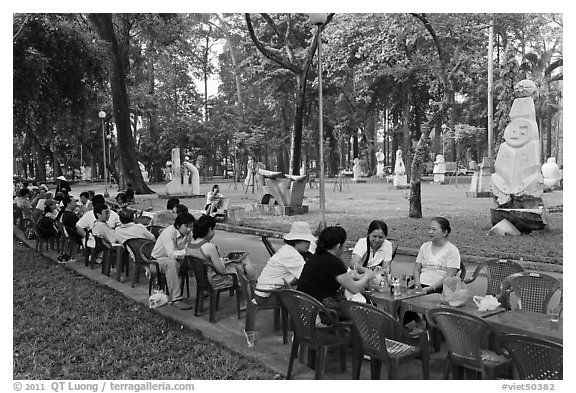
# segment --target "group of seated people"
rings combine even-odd
[[[284,236],[285,245],[272,256],[258,277],[255,298],[258,304],[265,305],[275,304],[279,301],[273,292],[259,292],[258,289],[269,291],[283,289],[287,283],[296,286],[299,291],[309,294],[328,307],[339,310],[340,303],[367,288],[377,272],[384,271],[389,273],[393,254],[392,243],[387,239],[388,231],[387,225],[383,221],[375,220],[369,224],[367,236],[358,240],[353,250],[349,267],[340,258],[344,250],[347,237],[346,231],[340,226],[327,227],[320,233],[314,254],[306,256],[315,240],[306,222],[293,222],[290,232]],[[447,238],[451,230],[449,221],[442,217],[436,217],[431,220],[428,232],[430,239],[420,247],[413,272],[415,287],[425,293],[441,292],[445,277],[455,276],[460,268],[460,252]]]
[[[230,263],[222,258],[216,246],[211,242],[215,233],[216,219],[210,214],[205,214],[196,219],[178,199],[173,197],[168,200],[167,209],[156,213],[149,224],[165,228],[158,236],[151,256],[158,261],[161,272],[165,274],[172,304],[181,309],[190,309],[190,305],[182,301],[178,274],[182,265],[188,263],[185,257],[190,255],[202,259],[211,267],[209,279],[215,285],[231,279],[226,273],[235,273],[236,266],[241,266],[250,280],[257,282],[255,296],[256,303],[263,305],[277,304],[279,300],[272,291],[281,289],[289,284],[319,300],[326,305],[337,309],[340,302],[361,292],[380,271],[389,273],[394,251],[392,244],[387,238],[388,230],[386,223],[377,219],[370,223],[366,236],[358,240],[353,250],[349,267],[340,258],[345,248],[347,233],[341,226],[325,227],[316,240],[307,222],[294,222],[289,233],[284,236],[284,244],[269,260],[258,277],[248,256],[240,262]],[[35,202],[44,208],[43,216],[61,221],[73,243],[81,246],[88,233],[87,248],[95,247],[95,236],[101,238],[107,244],[123,244],[127,239],[140,238],[155,240],[155,236],[143,225],[134,223],[135,211],[122,206],[116,214],[108,205],[101,194],[92,196],[86,192],[81,193],[79,202],[70,197],[63,197],[60,202],[63,210],[57,211],[58,202],[42,189],[44,198],[40,198]],[[436,217],[431,220],[428,232],[430,239],[420,247],[413,272],[415,287],[427,293],[441,292],[444,279],[450,276],[455,276],[460,268],[460,255],[458,250],[447,238],[451,230],[449,221],[442,217]],[[30,191],[24,188],[19,192],[19,199],[26,199]],[[60,262],[75,261],[66,255],[61,255]],[[219,194],[216,185],[210,193],[215,197]],[[206,203],[207,212],[211,211],[213,205]]]

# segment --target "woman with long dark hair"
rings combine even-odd
[[[361,266],[373,269],[379,266],[389,271],[393,253],[393,246],[391,242],[387,240],[388,228],[385,222],[380,220],[373,220],[369,225],[366,237],[359,239],[354,248],[352,253],[351,266]]]

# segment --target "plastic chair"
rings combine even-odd
[[[183,294],[184,286],[186,286],[187,292],[187,297],[190,298],[189,279],[189,273],[188,266],[183,263],[180,267],[178,274],[180,278],[180,290],[181,288],[180,296],[184,295]],[[152,257],[152,252],[155,246],[155,242],[149,242],[142,245],[139,251],[141,256],[145,262],[150,263],[157,263]],[[169,291],[168,288],[165,274],[160,272],[159,265],[158,266],[158,284],[160,288],[164,290],[167,295],[169,295]]]
[[[550,300],[557,290],[561,290],[561,284],[556,278],[542,273],[528,272],[521,272],[510,275],[502,281],[502,289],[506,294],[507,304],[504,306],[508,309],[512,309],[510,294],[514,293],[516,297],[515,302],[515,308],[546,314]]]
[[[48,252],[49,248],[50,243],[54,250],[54,241],[58,240],[58,236],[57,232],[54,236],[46,236],[42,234],[39,230],[39,219],[38,221],[33,222],[33,226],[34,230],[36,243],[35,246],[35,250],[40,252],[44,246]]]
[[[310,349],[316,351],[315,364],[315,379],[323,379],[324,375],[325,362],[328,349],[340,350],[341,371],[346,371],[346,349],[350,344],[350,338],[337,336],[331,332],[335,328],[343,326],[337,320],[336,311],[325,308],[318,300],[307,294],[291,289],[278,291],[281,303],[285,307],[289,314],[294,328],[294,334],[287,374],[287,379],[291,379],[293,364],[301,345],[305,345]],[[332,326],[328,329],[316,326],[316,321],[319,316],[323,316],[328,323]]]
[[[228,291],[232,294],[236,292],[236,300],[238,319],[241,319],[240,288],[238,283],[238,279],[235,273],[222,274],[222,276],[230,276],[232,279],[232,283],[228,282],[222,282],[221,285],[213,286],[208,277],[208,269],[209,265],[202,259],[192,256],[186,256],[187,259],[193,270],[197,285],[197,289],[195,305],[195,316],[199,316],[199,312],[203,311],[203,301],[205,292],[209,294],[210,302],[209,319],[211,323],[215,323],[215,312],[218,310],[220,293]]]
[[[134,270],[133,274],[132,287],[139,281],[139,275],[142,267],[147,267],[150,273],[149,288],[149,295],[151,295],[154,278],[161,290],[164,288],[164,282],[162,279],[159,266],[156,261],[144,259],[140,251],[141,247],[146,244],[151,244],[153,249],[155,242],[144,238],[136,238],[134,239],[130,239],[124,242],[123,246],[130,251],[134,261]]]
[[[266,249],[270,255],[271,256],[273,256],[276,252],[277,251],[272,244],[267,236],[261,236],[262,241]]]
[[[284,310],[279,302],[273,305],[260,305],[255,301],[254,290],[256,289],[256,285],[247,278],[242,267],[238,266],[236,268],[239,283],[246,300],[246,312],[245,331],[254,331],[255,320],[257,312],[263,310],[273,310],[274,314],[274,324],[275,330],[279,330],[280,316],[282,314],[282,321],[283,343],[287,344],[288,328],[288,321],[287,312]],[[276,296],[278,291],[259,290],[262,292],[271,293],[271,296]]]
[[[134,220],[135,223],[145,225],[143,226],[148,226],[151,221],[151,217],[147,216],[139,215],[141,216],[136,217]]]
[[[509,261],[504,259],[493,259],[482,263],[477,266],[472,275],[472,277],[464,280],[466,284],[473,282],[479,275],[481,271],[486,271],[487,285],[486,295],[491,295],[497,297],[502,304],[506,304],[507,300],[501,286],[503,280],[512,274],[522,272],[524,271],[523,267],[519,264],[513,261]]]
[[[154,235],[157,240],[160,234],[165,228],[165,227],[157,225],[152,225],[147,229]]]
[[[22,208],[21,208],[15,204],[13,204],[13,224],[16,225],[22,230],[24,229],[24,223],[23,212]]]
[[[342,306],[344,314],[353,321],[355,337],[353,348],[353,379],[359,379],[363,355],[369,355],[371,364],[371,379],[380,379],[382,361],[388,365],[388,379],[396,379],[400,360],[416,357],[420,357],[422,362],[423,379],[429,379],[429,359],[427,335],[424,331],[416,337],[411,336],[397,320],[392,315],[369,304],[347,301]]]
[[[447,351],[444,372],[444,379],[448,379],[451,370],[455,380],[457,368],[463,368],[481,373],[483,379],[495,379],[497,369],[511,366],[511,361],[502,355],[488,349],[488,342],[498,333],[488,322],[480,318],[453,308],[442,307],[431,309],[426,313],[427,321],[440,329],[446,341]]]
[[[563,345],[547,340],[516,334],[508,334],[497,337],[496,342],[497,347],[507,351],[510,356],[515,367],[516,372],[515,379],[528,380],[563,380]]]

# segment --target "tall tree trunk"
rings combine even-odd
[[[411,97],[411,82],[410,77],[403,85],[403,99],[402,106],[403,108],[402,113],[403,121],[402,119],[403,139],[402,147],[403,153],[403,160],[405,163],[406,174],[408,178],[410,178],[411,172],[411,152],[412,142],[410,132],[410,119]]]
[[[43,148],[37,141],[34,145],[35,154],[36,158],[36,180],[40,182],[45,182],[46,180],[45,158],[45,154]]]
[[[123,190],[126,186],[123,180],[127,183],[131,183],[136,193],[143,194],[149,194],[154,192],[144,183],[138,164],[133,136],[130,124],[130,116],[128,98],[126,87],[126,70],[123,56],[129,48],[121,47],[116,35],[112,19],[112,14],[90,14],[89,17],[102,39],[110,44],[111,70],[111,84],[113,108],[117,131],[118,141],[118,149],[123,152],[120,156],[120,164],[124,177],[120,176],[120,182],[119,187]]]
[[[428,136],[430,132],[430,127],[426,125],[422,127],[422,132],[413,157],[410,168],[410,183],[409,206],[409,218],[422,218],[421,187],[421,178],[423,171],[425,162],[429,159],[428,148]]]

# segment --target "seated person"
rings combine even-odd
[[[215,234],[216,221],[213,216],[203,215],[194,223],[193,230],[193,239],[188,245],[187,254],[201,259],[207,262],[212,269],[209,269],[208,276],[209,281],[215,286],[221,285],[224,282],[231,282],[230,276],[222,276],[222,274],[232,273],[236,274],[236,267],[240,266],[243,267],[248,278],[255,280],[256,276],[255,271],[248,256],[238,263],[225,263],[222,259],[216,246],[211,241]]]
[[[115,229],[116,241],[120,244],[124,244],[127,240],[137,238],[144,238],[150,240],[155,240],[154,235],[149,231],[148,231],[144,225],[134,223],[134,217],[135,211],[130,209],[124,208],[118,212],[119,217],[121,225]]]
[[[342,227],[332,226],[324,229],[318,239],[316,252],[306,263],[298,281],[298,290],[313,296],[327,307],[334,309],[340,313],[340,303],[345,299],[341,288],[345,289],[354,294],[359,293],[369,282],[374,276],[373,271],[360,266],[354,271],[349,271],[340,258],[346,239],[346,232]]]
[[[175,215],[177,216],[183,213],[189,213],[188,207],[185,205],[181,204],[177,204],[174,208],[173,210]]]
[[[299,278],[305,264],[304,253],[308,252],[311,242],[315,242],[315,238],[312,234],[309,224],[306,222],[294,222],[291,226],[290,232],[284,236],[285,245],[280,248],[268,261],[258,278],[257,289],[270,290],[277,290],[283,288],[286,283],[293,283]],[[256,290],[255,295],[256,302],[261,305],[267,305],[278,304],[278,298],[273,294]]]
[[[14,200],[14,204],[22,209],[23,219],[30,219],[31,215],[32,206],[29,198],[30,194],[30,190],[28,188],[24,187],[19,191],[18,196]]]
[[[373,269],[380,265],[385,271],[389,272],[393,251],[392,243],[386,239],[388,233],[388,229],[385,222],[378,220],[374,220],[369,224],[367,237],[359,239],[354,248],[352,253],[351,266],[361,266]]]
[[[47,203],[41,217],[39,218],[37,226],[39,236],[45,239],[50,239],[56,237],[58,233],[58,229],[56,225],[56,221],[57,213],[55,210],[56,205],[54,201],[49,201],[51,202]]]
[[[418,253],[414,269],[415,288],[423,288],[425,293],[442,292],[444,279],[449,276],[455,276],[459,270],[461,261],[459,250],[451,243],[446,238],[451,231],[450,224],[448,220],[442,217],[436,217],[431,220],[429,228],[429,237],[432,239],[422,245]]]
[[[223,195],[219,193],[219,185],[213,185],[212,190],[207,193],[207,198],[205,206],[206,214],[209,215],[215,215],[218,210],[222,205]]]
[[[83,191],[85,192],[80,193],[78,208],[78,215],[81,217],[85,213],[93,208],[90,195],[87,191]]]
[[[87,248],[85,256],[87,262],[90,254],[88,249],[95,247],[96,243],[91,231],[97,219],[94,213],[94,210],[87,210],[84,214],[78,221],[77,225],[84,229],[84,230],[90,234],[86,243]],[[111,210],[109,212],[109,217],[106,222],[111,229],[115,229],[120,223],[119,218],[117,213]],[[92,202],[94,206],[94,209],[99,205],[107,206],[103,195],[98,194],[93,196]]]
[[[104,243],[106,247],[110,248],[111,244],[117,243],[116,238],[115,231],[106,223],[109,219],[110,215],[110,210],[107,205],[100,204],[95,206],[93,210],[96,220],[92,228],[92,234],[96,237],[101,238]]]
[[[175,197],[170,197],[167,202],[166,206],[166,210],[156,212],[151,220],[150,225],[160,226],[165,228],[173,225],[175,221],[176,215],[174,211],[174,207],[180,203],[179,199]]]
[[[122,192],[121,192],[117,194],[115,198],[114,209],[116,211],[127,207],[128,206],[128,202],[126,197],[124,193]]]
[[[127,184],[127,188],[124,192],[125,198],[127,203],[129,204],[134,202],[134,197],[135,193],[132,184]]]
[[[163,230],[157,240],[151,255],[158,262],[161,272],[165,274],[167,286],[169,291],[172,305],[182,310],[190,309],[193,307],[183,300],[179,276],[180,267],[184,260],[190,232],[194,223],[194,217],[188,213],[183,213],[175,219],[174,224]]]
[[[76,201],[66,196],[62,201],[64,208],[60,219],[74,247],[82,246],[82,242],[86,235],[86,233],[83,228],[78,225],[79,218],[73,213],[76,208]],[[77,261],[74,259],[70,259],[70,256],[66,254],[62,254],[57,260],[61,263]]]

